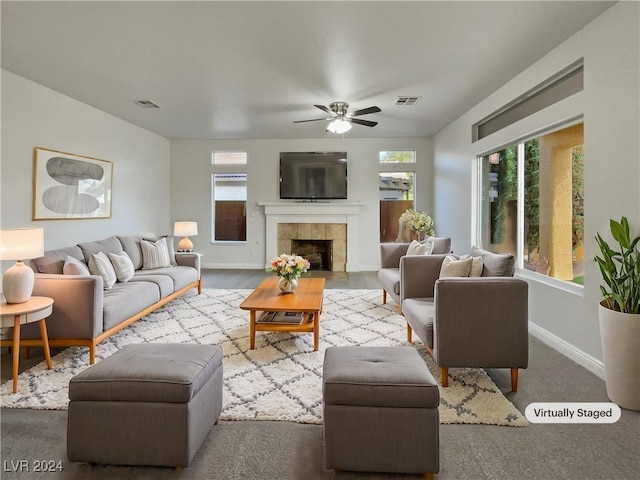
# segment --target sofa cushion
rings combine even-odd
[[[135,272],[135,274],[130,282],[142,281],[155,284],[159,291],[160,298],[164,298],[174,293],[175,289],[174,283],[174,279],[168,275],[160,274],[153,270],[140,270]]]
[[[480,256],[482,257],[483,265],[482,277],[491,277],[500,276],[509,277],[514,275],[515,269],[515,258],[512,254],[506,253],[502,253],[500,254],[487,251],[474,246],[471,250],[470,255],[475,257]]]
[[[106,254],[102,252],[91,254],[88,264],[89,270],[93,275],[98,275],[102,277],[104,289],[111,289],[117,280],[117,277],[115,271],[111,262]]]
[[[399,268],[386,268],[378,271],[378,278],[384,289],[390,288],[396,295],[400,295],[400,272]]]
[[[433,328],[435,311],[433,298],[410,298],[404,300],[402,304],[402,310],[406,320],[414,332],[423,343],[430,348],[433,348]]]
[[[135,271],[134,266],[132,262],[127,253],[123,251],[124,252],[118,253],[109,253],[108,256],[112,264],[116,274],[117,280],[120,282],[126,283],[128,281],[134,276]]]
[[[440,278],[449,277],[468,277],[470,273],[473,263],[473,257],[466,258],[468,259],[456,260],[452,255],[447,255],[444,259],[442,263],[439,276]]]
[[[159,288],[155,284],[148,282],[135,282],[131,281],[126,283],[117,283],[110,289],[104,290],[103,301],[103,330],[106,330],[117,325],[126,319],[142,311],[160,300]]]
[[[117,237],[121,244],[123,249],[127,254],[131,260],[134,266],[135,270],[141,269],[143,264],[142,261],[142,254],[141,243],[142,237],[137,235],[131,235],[127,236],[117,236]]]
[[[34,266],[38,273],[49,274],[63,274],[63,270],[64,264],[68,256],[81,260],[86,261],[81,250],[78,246],[73,246],[54,250],[46,251],[42,257],[31,260],[31,265]]]
[[[429,243],[433,244],[433,248],[431,250],[431,254],[447,254],[451,252],[451,237],[440,237],[428,236],[422,243]]]
[[[68,255],[64,263],[63,268],[63,274],[68,275],[90,275],[90,272],[87,266],[83,261],[76,258]]]
[[[147,270],[136,271],[135,278],[149,276],[151,277],[156,276],[165,276],[171,278],[173,283],[172,288],[172,293],[198,280],[198,273],[196,269],[185,266],[172,266],[174,267],[169,267]]]
[[[82,251],[85,260],[88,264],[92,254],[102,252],[106,254],[110,253],[119,253],[123,251],[120,241],[114,236],[113,236],[106,239],[97,241],[80,243],[78,245]]]

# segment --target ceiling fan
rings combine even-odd
[[[352,124],[363,125],[363,126],[372,127],[376,126],[378,122],[360,119],[352,117],[381,112],[380,108],[376,106],[369,107],[364,109],[357,110],[351,113],[348,112],[349,103],[344,102],[333,102],[327,107],[323,105],[313,105],[322,110],[330,115],[329,117],[306,120],[294,121],[294,123],[300,123],[316,121],[323,121],[332,120],[327,127],[327,131],[334,133],[344,133],[351,129]]]

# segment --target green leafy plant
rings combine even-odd
[[[598,233],[595,238],[602,256],[596,256],[594,260],[598,263],[605,285],[600,286],[604,301],[603,305],[610,309],[625,313],[640,314],[640,251],[639,247],[640,237],[631,238],[628,220],[623,216],[620,222],[610,219],[610,227],[611,233],[618,246],[618,250],[612,249]]]

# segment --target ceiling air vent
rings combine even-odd
[[[412,106],[416,104],[420,99],[422,97],[418,96],[400,96],[395,104],[395,105],[406,106]]]
[[[140,106],[144,108],[153,108],[157,109],[161,108],[159,105],[154,102],[150,100],[135,100],[135,103]]]

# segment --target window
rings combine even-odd
[[[212,163],[215,165],[243,165],[247,163],[247,153],[242,151],[214,151],[212,154]]]
[[[581,123],[503,148],[480,158],[481,199],[480,204],[479,238],[483,248],[496,252],[510,252],[518,255],[518,265],[522,268],[563,280],[583,284],[583,244],[584,240],[583,221],[584,207],[583,174],[584,164],[583,141],[583,124]]]
[[[409,150],[401,150],[399,151],[383,151],[379,152],[379,159],[380,163],[415,163],[416,161],[415,151]]]
[[[212,156],[212,163],[216,171],[212,176],[212,208],[213,226],[212,237],[214,241],[246,242],[247,190],[247,172],[239,171],[237,166],[244,166],[247,162],[247,153],[242,151],[213,151]]]
[[[380,172],[379,177],[380,221],[380,242],[408,241],[407,232],[399,232],[399,216],[408,209],[415,207],[415,171],[398,171],[399,165],[393,165],[394,171],[388,171]],[[416,158],[415,151],[403,150],[399,151],[379,151],[379,159],[381,164],[391,163],[396,164],[406,163],[413,164]]]
[[[246,218],[247,196],[247,173],[217,173],[213,175],[214,209],[214,241],[246,241]]]

